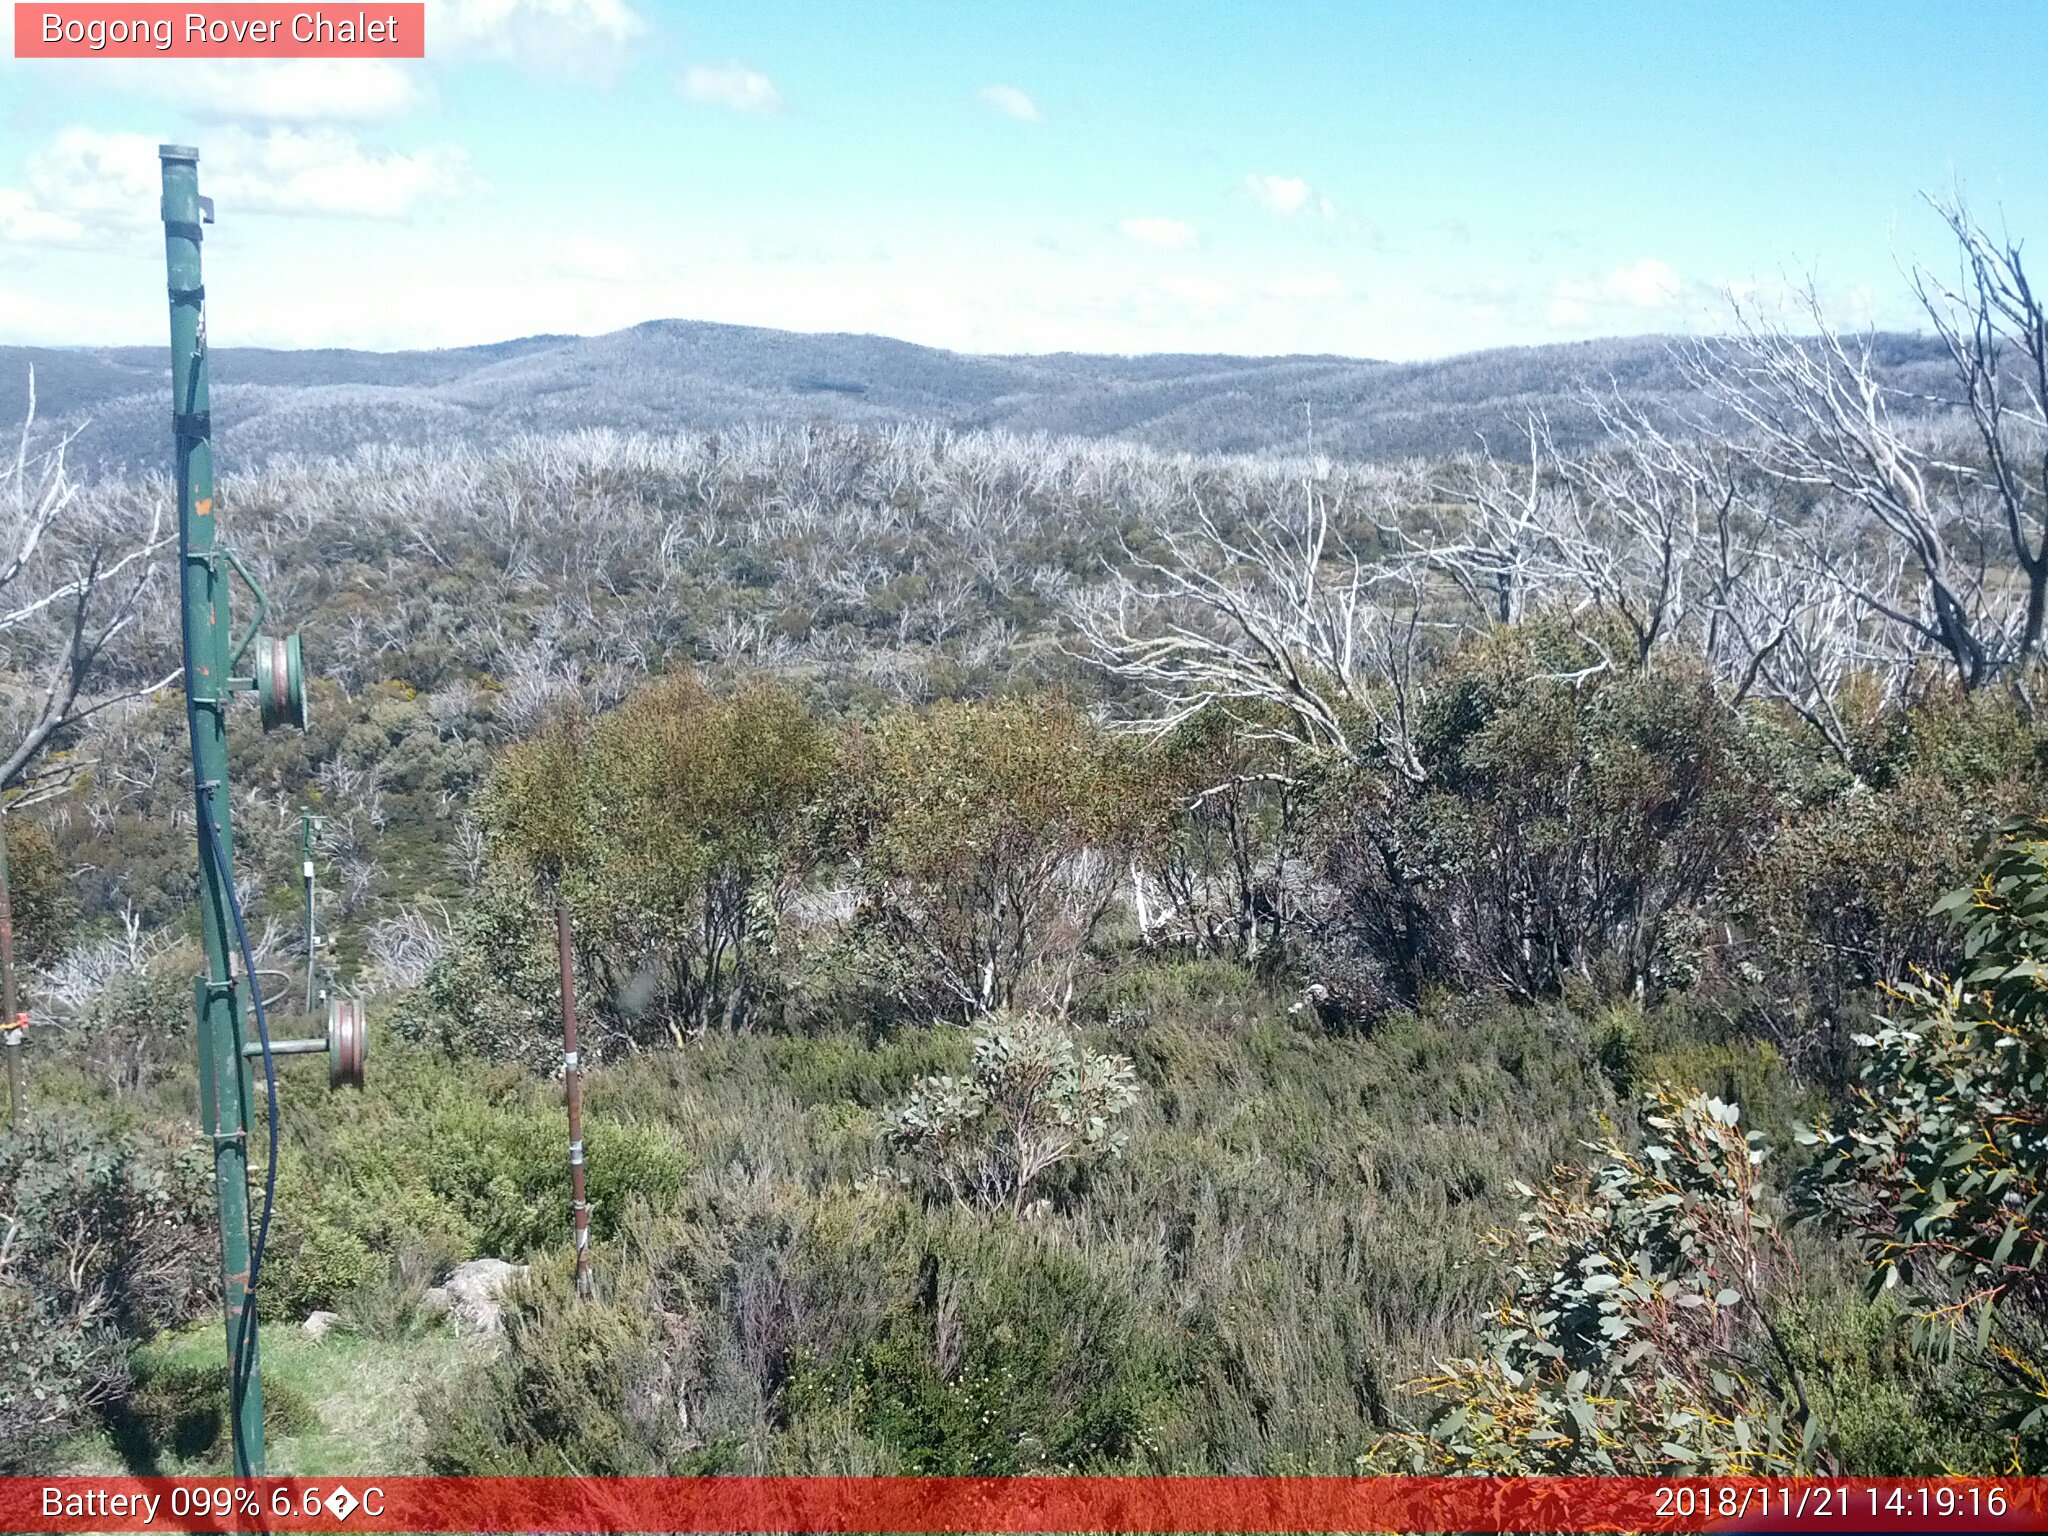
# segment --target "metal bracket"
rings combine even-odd
[[[261,586],[241,562],[230,545],[217,546],[219,553],[235,573],[239,575],[255,599],[256,607],[247,627],[231,651],[228,666],[230,673],[235,670],[255,638],[268,611],[267,598]],[[250,686],[255,686],[252,678]]]

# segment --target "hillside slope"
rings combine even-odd
[[[653,431],[818,419],[871,424],[931,418],[959,427],[1125,438],[1171,449],[1232,452],[1294,447],[1304,442],[1311,405],[1317,448],[1352,458],[1443,454],[1514,436],[1531,410],[1546,411],[1563,439],[1582,439],[1591,423],[1573,401],[1581,387],[1612,385],[1645,402],[1679,409],[1698,404],[1665,338],[1636,338],[1490,351],[1401,364],[1330,356],[1108,355],[987,356],[957,353],[884,338],[659,320],[596,337],[536,336],[479,347],[390,353],[219,348],[213,355],[214,417],[222,455],[245,464],[283,454],[342,454],[360,442],[490,441],[515,432],[598,426]],[[165,451],[167,356],[161,348],[0,348],[0,421],[19,419],[32,365],[44,416],[82,427],[73,460],[83,468],[157,463]],[[1941,363],[1929,338],[1883,337],[1882,354],[1909,388]]]

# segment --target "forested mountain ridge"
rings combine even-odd
[[[1498,349],[1412,363],[1316,355],[1261,357],[1191,354],[998,356],[958,353],[875,336],[801,333],[679,320],[657,320],[599,336],[544,335],[441,351],[276,350],[225,346],[212,353],[214,421],[224,464],[346,452],[359,443],[487,443],[523,431],[601,426],[644,432],[828,420],[872,426],[917,419],[957,427],[1121,439],[1175,451],[1242,452],[1299,447],[1312,427],[1316,449],[1348,458],[1393,459],[1460,452],[1515,437],[1532,411],[1548,415],[1561,442],[1580,443],[1598,432],[1579,395],[1611,388],[1645,408],[1687,414],[1702,405],[1669,337],[1648,337]],[[167,356],[163,349],[0,347],[0,418],[19,419],[33,367],[42,412],[80,430],[71,459],[80,471],[153,465],[163,454]],[[1886,335],[1873,343],[1890,379],[1908,395],[1944,355],[1932,337]]]

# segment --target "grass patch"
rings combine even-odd
[[[396,1342],[332,1333],[322,1340],[311,1340],[296,1324],[278,1323],[260,1330],[266,1405],[266,1471],[272,1475],[401,1475],[425,1470],[419,1456],[426,1432],[416,1404],[424,1388],[453,1379],[478,1353],[477,1347],[442,1330]],[[216,1321],[157,1338],[135,1355],[136,1389],[101,1429],[70,1442],[57,1459],[61,1472],[72,1475],[220,1475],[230,1470],[225,1425],[227,1373],[223,1329]]]

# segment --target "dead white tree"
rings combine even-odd
[[[1210,707],[1229,711],[1250,737],[1272,739],[1306,750],[1359,758],[1376,746],[1399,773],[1422,778],[1412,728],[1419,688],[1414,662],[1425,626],[1420,578],[1406,562],[1369,562],[1333,537],[1327,500],[1311,487],[1299,510],[1249,517],[1240,533],[1227,532],[1207,509],[1197,506],[1187,526],[1161,529],[1158,554],[1140,556],[1126,548],[1125,569],[1070,607],[1081,658],[1136,686],[1153,706],[1138,728],[1162,735]]]
[[[153,558],[169,543],[162,502],[154,496],[82,491],[66,472],[65,453],[71,437],[40,438],[36,430],[34,377],[30,372],[28,408],[11,462],[0,461],[0,787],[45,790],[65,776],[48,768],[46,757],[65,731],[122,702],[163,689],[178,679],[177,670],[151,674],[147,658],[127,644],[146,612],[160,563]]]
[[[1960,199],[1929,200],[1955,239],[1958,270],[1953,280],[1940,281],[1924,266],[1915,272],[1915,292],[1949,353],[1980,456],[1968,464],[1949,466],[1976,486],[1990,504],[2004,553],[2012,560],[2020,590],[2013,632],[2002,637],[2010,668],[2019,669],[2039,655],[2048,614],[2048,313],[2025,272],[2020,244],[2006,236],[1995,240],[1974,220]]]
[[[1688,361],[1694,380],[1739,429],[1723,439],[1738,459],[1794,494],[1753,498],[1766,546],[1809,565],[1811,575],[1837,582],[1858,606],[1899,632],[1913,655],[1937,657],[1966,690],[1998,680],[2018,683],[2039,656],[2048,601],[2048,424],[2048,318],[2028,282],[2017,243],[1992,241],[1959,204],[1937,204],[1959,247],[1960,276],[1944,284],[1922,268],[1915,290],[1951,357],[1957,390],[1938,397],[1910,396],[1885,381],[1872,336],[1847,337],[1831,324],[1811,281],[1796,298],[1798,332],[1737,302],[1735,335],[1696,349]],[[1961,412],[1975,428],[1975,453],[1949,453],[1925,417],[1930,406]],[[1890,557],[1868,559],[1870,546],[1888,546]]]
[[[1658,647],[1682,636],[1711,657],[1723,649],[1726,592],[1753,562],[1734,525],[1737,481],[1726,455],[1710,444],[1673,434],[1616,391],[1607,397],[1590,391],[1582,399],[1601,431],[1602,446],[1573,456],[1557,451],[1546,423],[1538,423],[1539,445],[1563,490],[1549,526],[1547,552],[1558,576],[1577,590],[1577,601],[1619,625],[1633,644],[1637,666],[1646,664]]]
[[[1894,685],[1906,676],[1889,622],[1854,597],[1856,585],[1875,585],[1889,578],[1874,572],[1853,583],[1810,559],[1762,550],[1717,591],[1718,650],[1709,655],[1736,708],[1751,697],[1774,700],[1804,719],[1844,765],[1855,766],[1855,746],[1843,705],[1847,684],[1860,673]],[[1886,551],[1862,555],[1864,561],[1886,558]],[[1844,550],[1836,558],[1844,565],[1856,557]],[[1895,562],[1902,552],[1887,552]]]
[[[1412,522],[1413,509],[1402,508],[1378,530],[1384,539],[1420,567],[1447,577],[1485,622],[1515,626],[1558,585],[1568,562],[1561,559],[1560,544],[1575,537],[1567,494],[1546,471],[1546,457],[1551,456],[1547,430],[1532,415],[1526,423],[1527,457],[1513,461],[1496,456],[1482,440],[1481,451],[1460,461],[1456,472],[1435,490],[1461,518],[1454,531]]]
[[[366,943],[365,977],[376,992],[404,991],[422,984],[451,942],[453,916],[444,903],[430,897],[414,905],[408,905],[370,925]]]

